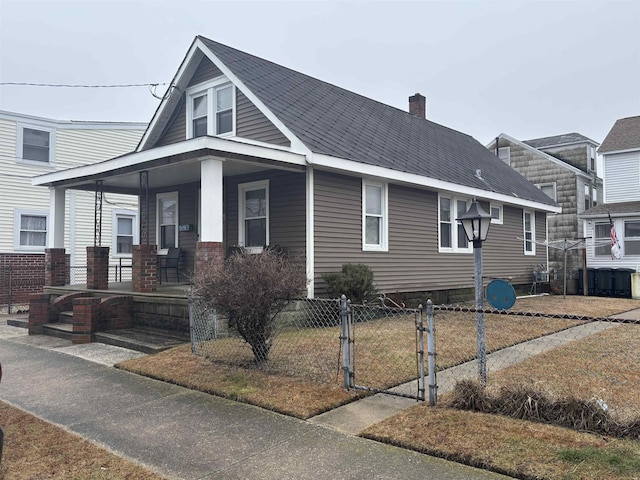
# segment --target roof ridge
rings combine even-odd
[[[361,98],[365,100],[397,111],[406,115],[414,121],[425,121],[437,126],[471,138],[473,138],[471,135],[433,121],[428,118],[421,118],[411,114],[407,111],[395,106],[385,103],[362,94],[345,88],[330,82],[318,78],[272,61],[230,46],[210,39],[201,35],[197,35],[198,38],[206,42],[210,42],[232,50],[241,54],[246,55],[258,60],[288,71],[297,75],[301,75],[309,79],[329,86],[342,92],[346,92]]]

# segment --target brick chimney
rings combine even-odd
[[[414,95],[409,97],[409,114],[413,115],[422,119],[426,119],[426,97],[425,97],[418,93]]]

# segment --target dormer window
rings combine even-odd
[[[220,77],[211,81],[196,85],[187,89],[187,130],[186,135],[187,139],[208,135],[213,136],[230,136],[234,135],[235,115],[235,91],[232,84],[224,77]]]

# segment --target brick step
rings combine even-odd
[[[73,325],[64,323],[55,323],[51,324],[46,324],[42,326],[42,334],[59,338],[67,340],[72,340],[73,334]]]
[[[13,318],[8,318],[7,321],[7,325],[23,328],[28,328],[28,317],[25,318],[21,317],[15,317]]]
[[[59,315],[59,323],[64,324],[73,324],[73,311],[64,311],[66,312],[61,312]]]

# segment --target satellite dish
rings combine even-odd
[[[488,303],[494,308],[500,310],[506,310],[510,308],[515,304],[516,296],[514,288],[508,281],[501,279],[494,279],[487,285],[486,294]]]

